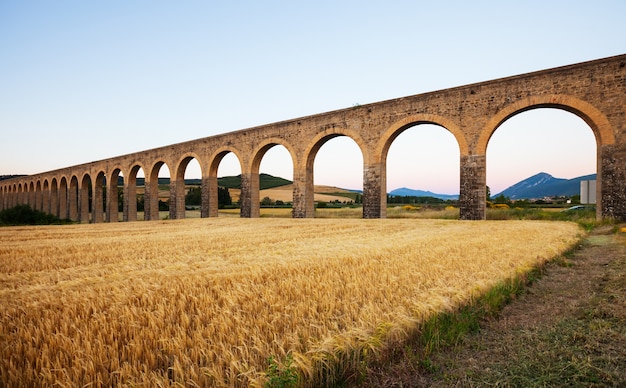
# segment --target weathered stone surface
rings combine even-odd
[[[116,191],[107,187],[107,205],[104,210],[99,198],[89,215],[88,186],[94,192],[101,192],[104,181],[110,184],[120,174],[124,176],[124,221],[137,219],[135,199],[137,173],[141,168],[146,178],[145,198],[145,219],[158,219],[158,171],[164,163],[169,169],[173,186],[170,196],[170,218],[184,218],[184,171],[192,157],[198,161],[202,170],[202,216],[217,216],[217,169],[223,157],[231,151],[240,160],[242,172],[241,217],[259,217],[258,175],[261,158],[273,145],[282,145],[289,151],[294,165],[293,217],[314,217],[313,186],[313,166],[316,153],[325,142],[337,136],[348,136],[354,140],[363,154],[364,193],[363,198],[363,218],[386,217],[386,158],[391,143],[403,130],[420,123],[438,124],[450,131],[458,142],[460,153],[460,202],[462,219],[474,220],[485,218],[486,150],[490,137],[504,121],[516,114],[530,109],[550,107],[570,111],[585,120],[595,134],[598,148],[598,215],[626,221],[626,54],[613,57],[365,105],[309,116],[167,146],[43,173],[0,181],[0,210],[22,203],[29,203],[36,208],[76,220],[96,222],[117,220],[117,199],[111,198]]]

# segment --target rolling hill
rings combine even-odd
[[[580,194],[580,182],[583,180],[596,180],[596,174],[592,174],[570,179],[556,178],[546,172],[541,172],[517,183],[509,187],[500,193],[492,196],[503,195],[511,199],[532,199],[555,196],[571,196]]]

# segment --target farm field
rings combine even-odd
[[[583,235],[576,223],[513,221],[482,222],[406,219],[245,219],[224,217],[218,218],[108,224],[0,228],[0,352],[0,386],[97,386],[130,385],[262,386],[279,364],[287,363],[305,386],[321,382],[327,370],[364,362],[391,344],[398,344],[431,315],[464,305],[503,280],[518,275],[570,249]]]

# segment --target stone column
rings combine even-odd
[[[258,171],[255,173],[251,173],[249,180],[250,202],[250,218],[260,218],[260,179]]]
[[[184,178],[180,179],[174,178],[175,180],[170,179],[169,212],[169,219],[185,219],[185,185]]]
[[[620,222],[626,221],[626,150],[626,146],[621,146],[624,150],[618,153],[618,146],[614,145],[602,145],[600,151],[601,155],[600,159],[599,174],[601,180],[598,185],[601,191],[600,195],[596,197],[601,199],[597,207],[597,214],[599,218],[612,218]]]
[[[106,196],[106,222],[118,222],[118,189],[117,182],[114,183],[112,177],[106,186],[107,193]],[[117,180],[117,176],[113,179]]]
[[[55,216],[60,217],[59,208],[59,192],[58,187],[54,186],[54,188],[51,184],[50,195],[50,213]]]
[[[208,188],[207,187],[208,194],[207,192],[208,212],[208,217],[217,217],[219,208],[218,193],[218,183],[216,175],[210,175],[206,180]],[[203,178],[203,183],[205,181]]]
[[[92,221],[95,223],[99,223],[103,222],[103,215],[104,211],[103,206],[103,185],[102,178],[97,177],[92,180],[93,184],[92,191]]]
[[[153,181],[146,178],[145,179],[144,208],[144,220],[159,220],[158,193],[158,178]]]
[[[82,184],[78,191],[78,221],[81,223],[89,223],[89,200],[88,185]]]
[[[239,204],[240,204],[240,218],[250,218],[252,215],[252,208],[251,183],[251,174],[242,172],[241,177],[241,188]],[[258,173],[257,175],[257,181],[258,179]]]
[[[202,177],[201,188],[201,218],[205,218],[210,216],[209,193],[209,177]]]
[[[484,220],[486,217],[486,155],[461,155],[460,160],[460,193],[459,197],[460,213],[461,220]]]
[[[127,222],[130,221],[137,221],[137,198],[136,177],[131,183],[131,178],[124,180],[123,211],[123,221]],[[144,207],[145,205],[145,196],[144,198]]]
[[[313,218],[315,213],[314,202],[314,191],[312,173],[308,174],[306,170],[294,168],[293,185],[292,216],[294,218]]]
[[[380,162],[374,164],[364,165],[363,188],[363,218],[369,219],[374,218],[383,218],[383,213],[382,209],[383,205],[383,201],[382,197],[386,190],[382,187],[381,170],[382,166]],[[386,203],[386,194],[384,203]]]

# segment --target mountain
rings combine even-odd
[[[441,199],[446,200],[454,200],[458,199],[458,195],[437,194],[430,191],[417,190],[404,187],[402,188],[395,189],[388,193],[389,195],[394,196],[404,196],[427,197],[432,197]]]
[[[583,180],[596,180],[596,174],[592,174],[570,179],[556,178],[546,172],[541,172],[517,183],[509,187],[500,193],[492,196],[493,197],[503,195],[511,199],[531,199],[555,196],[571,196],[580,194],[580,182]]]

